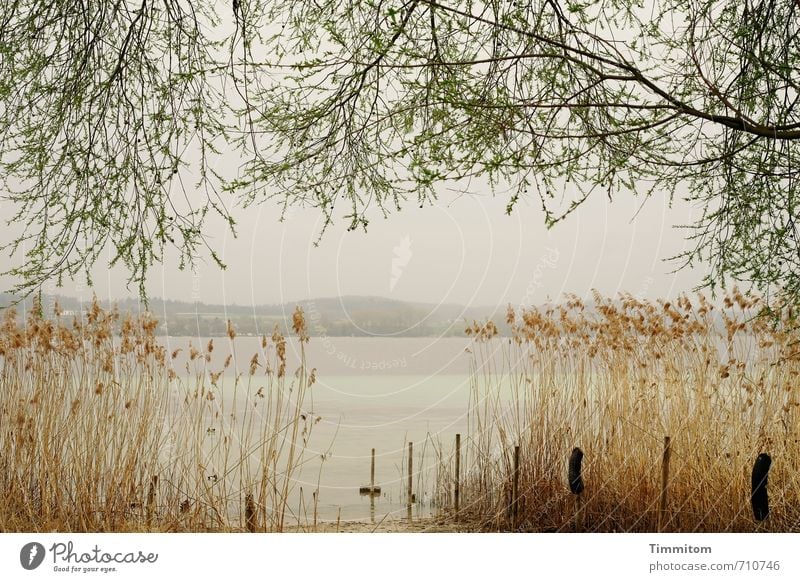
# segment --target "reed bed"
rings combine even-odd
[[[303,452],[317,419],[303,408],[315,378],[307,368],[302,347],[308,340],[302,310],[294,313],[293,326],[302,346],[299,369],[286,370],[286,338],[277,332],[262,339],[260,352],[237,364],[233,341],[237,332],[229,326],[230,352],[222,369],[210,369],[214,340],[190,349],[185,369],[173,368],[179,352],[168,353],[155,339],[156,321],[147,315],[125,318],[94,303],[84,317],[63,318],[56,306],[56,318],[44,319],[37,307],[22,318],[7,310],[0,329],[0,531],[279,531],[302,524],[306,511],[299,515],[295,477],[303,462]]]
[[[613,300],[596,295],[589,306],[574,296],[557,306],[517,311],[509,307],[506,321],[512,337],[498,337],[498,328],[492,321],[471,325],[466,332],[474,338],[469,440],[464,465],[461,518],[485,530],[644,532],[660,531],[800,531],[800,378],[800,338],[790,309],[773,304],[767,317],[762,299],[734,291],[717,307],[703,297],[682,296],[675,302],[646,302],[625,294]],[[770,514],[765,521],[755,521],[750,502],[752,466],[760,452],[772,456],[769,478]],[[570,454],[578,446],[584,453],[580,512],[576,513],[576,496],[570,492],[567,475]],[[660,509],[664,437],[671,437],[666,505]],[[513,447],[520,446],[519,492],[516,517],[512,511]]]

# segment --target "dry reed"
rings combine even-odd
[[[797,531],[800,527],[800,481],[795,467],[800,460],[800,336],[788,310],[773,304],[774,317],[757,317],[764,306],[761,300],[734,290],[718,308],[703,297],[681,296],[676,302],[645,302],[626,294],[614,300],[596,295],[590,306],[573,296],[560,305],[517,312],[509,307],[507,318],[512,338],[499,337],[495,324],[475,324],[466,330],[474,338],[469,443],[461,514],[482,529],[510,529],[511,457],[519,444],[522,458],[518,528],[531,531],[568,531],[575,511],[568,480],[570,451],[579,446],[584,453],[582,493],[586,531],[656,531],[658,522],[663,437],[670,436],[669,500],[664,518],[664,531]],[[759,453],[769,453],[774,461],[769,480],[771,508],[766,528],[754,522],[749,500],[751,469]]]
[[[83,318],[62,318],[57,307],[55,319],[43,319],[37,306],[22,318],[7,309],[0,332],[0,531],[283,531],[288,522],[302,519],[288,509],[304,449],[317,418],[304,412],[304,403],[314,376],[306,371],[304,351],[296,375],[287,376],[286,338],[277,332],[262,340],[262,351],[251,358],[248,373],[225,373],[236,357],[232,342],[236,332],[228,325],[231,353],[221,370],[210,369],[213,340],[202,351],[191,346],[184,371],[172,367],[181,350],[168,354],[155,337],[157,322],[149,316],[123,317],[115,310],[105,311],[95,301]],[[302,344],[307,340],[302,312],[295,313],[294,326]]]

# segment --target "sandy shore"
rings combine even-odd
[[[376,516],[374,523],[370,521],[332,521],[318,522],[315,530],[313,526],[308,528],[293,528],[287,531],[298,533],[447,533],[472,531],[464,524],[456,523],[448,519],[436,518],[422,518],[416,519],[410,523],[405,519],[399,519],[390,514],[385,516]]]

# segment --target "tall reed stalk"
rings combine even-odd
[[[68,320],[57,311],[53,320],[43,318],[36,307],[21,320],[9,309],[0,328],[0,531],[227,531],[248,529],[282,531],[288,518],[302,519],[288,510],[306,443],[318,419],[305,412],[304,404],[315,376],[307,371],[304,352],[296,374],[287,373],[286,339],[278,332],[262,340],[262,351],[252,357],[247,374],[229,369],[235,356],[233,349],[220,370],[210,368],[213,339],[202,349],[190,346],[185,370],[174,369],[179,350],[170,355],[155,337],[157,322],[147,315],[123,317],[115,310],[105,311],[95,301],[85,316]],[[308,340],[302,311],[295,312],[294,329],[303,344]],[[231,347],[236,333],[229,325]]]
[[[770,479],[771,513],[768,528],[775,531],[800,530],[800,482],[796,470],[800,456],[800,336],[788,310],[773,304],[771,317],[758,317],[764,307],[760,299],[735,291],[717,308],[702,296],[692,299],[684,295],[674,302],[645,302],[626,294],[615,300],[596,295],[589,306],[574,296],[559,306],[518,311],[508,308],[507,321],[513,336],[501,339],[493,322],[473,324],[466,332],[475,339],[471,381],[470,434],[461,514],[488,529],[508,529],[513,447],[521,446],[519,528],[538,531],[568,531],[575,509],[567,480],[569,455],[575,446],[584,450],[582,503],[587,531],[656,531],[658,520],[664,436],[670,436],[669,500],[663,522],[664,531],[752,531],[757,529],[750,507],[750,471],[758,453],[768,452],[774,461]]]

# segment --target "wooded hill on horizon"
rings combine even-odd
[[[471,307],[450,303],[437,304],[418,302],[409,302],[375,296],[344,296],[319,298],[276,304],[244,305],[236,304],[213,304],[152,298],[147,306],[137,299],[129,298],[116,301],[98,301],[104,308],[117,307],[121,313],[138,313],[149,311],[159,322],[158,333],[162,335],[183,336],[221,336],[226,334],[229,319],[238,335],[271,335],[276,325],[285,334],[291,327],[291,316],[297,306],[302,308],[306,316],[311,336],[381,336],[396,337],[463,336],[466,325],[493,317],[498,323],[504,319],[506,307]],[[57,301],[63,316],[74,316],[86,310],[89,304],[70,297],[55,295],[43,295],[42,302],[44,314],[50,317]],[[34,297],[22,299],[3,292],[0,296],[0,311],[12,306],[21,314],[33,308]]]

